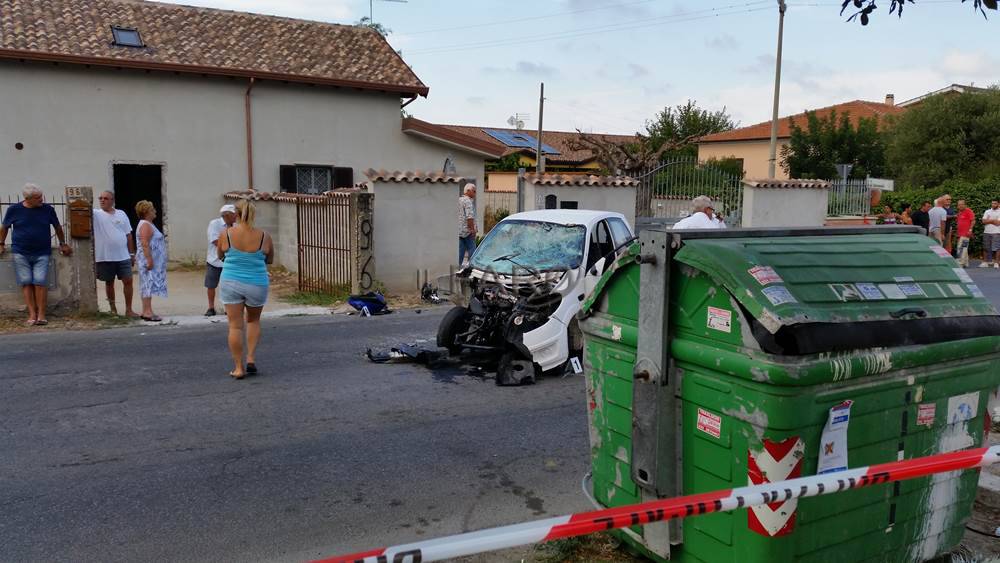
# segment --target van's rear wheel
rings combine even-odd
[[[457,355],[461,352],[462,348],[456,341],[457,335],[467,332],[469,327],[468,310],[464,307],[460,307],[456,306],[447,313],[440,323],[437,335],[437,345],[447,349],[450,355]]]

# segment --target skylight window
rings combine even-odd
[[[129,28],[118,26],[113,26],[111,27],[114,39],[113,44],[117,46],[134,47],[145,47],[138,30],[134,28]]]

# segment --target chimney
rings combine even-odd
[[[885,105],[892,106],[894,106],[894,94],[889,93],[885,97]]]

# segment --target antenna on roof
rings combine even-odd
[[[526,121],[530,119],[530,114],[520,113],[516,113],[508,118],[507,123],[511,126],[519,130],[524,129]]]

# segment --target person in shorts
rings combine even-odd
[[[985,211],[982,218],[984,225],[984,229],[983,248],[984,258],[980,265],[981,269],[991,266],[1000,269],[1000,261],[997,260],[997,254],[1000,253],[1000,200],[992,199],[990,208]]]
[[[207,230],[208,245],[207,250],[205,279],[204,284],[207,290],[208,308],[205,313],[206,317],[214,316],[218,313],[215,308],[216,294],[223,268],[223,262],[218,253],[218,242],[220,235],[224,233],[228,227],[232,227],[236,219],[236,207],[230,203],[221,207],[219,211],[220,215],[209,223]]]
[[[975,214],[967,205],[965,200],[961,199],[957,201],[958,212],[956,218],[958,241],[956,253],[960,267],[969,267],[969,254],[968,252],[974,224],[976,219]]]
[[[47,307],[48,273],[51,254],[51,230],[54,230],[59,241],[60,252],[65,256],[71,255],[72,251],[65,241],[65,236],[54,208],[44,202],[44,195],[40,188],[33,184],[26,184],[23,190],[23,201],[12,205],[7,209],[0,224],[0,257],[6,253],[6,237],[9,229],[13,228],[12,245],[13,260],[17,284],[21,287],[28,313],[27,326],[43,326],[48,324],[46,313]]]
[[[105,283],[106,296],[112,313],[118,314],[115,293],[115,278],[122,281],[125,306],[125,316],[136,319],[139,315],[133,310],[133,269],[135,257],[135,241],[129,218],[124,211],[115,208],[115,199],[112,191],[104,191],[99,196],[99,207],[93,210],[93,226],[96,278]]]

